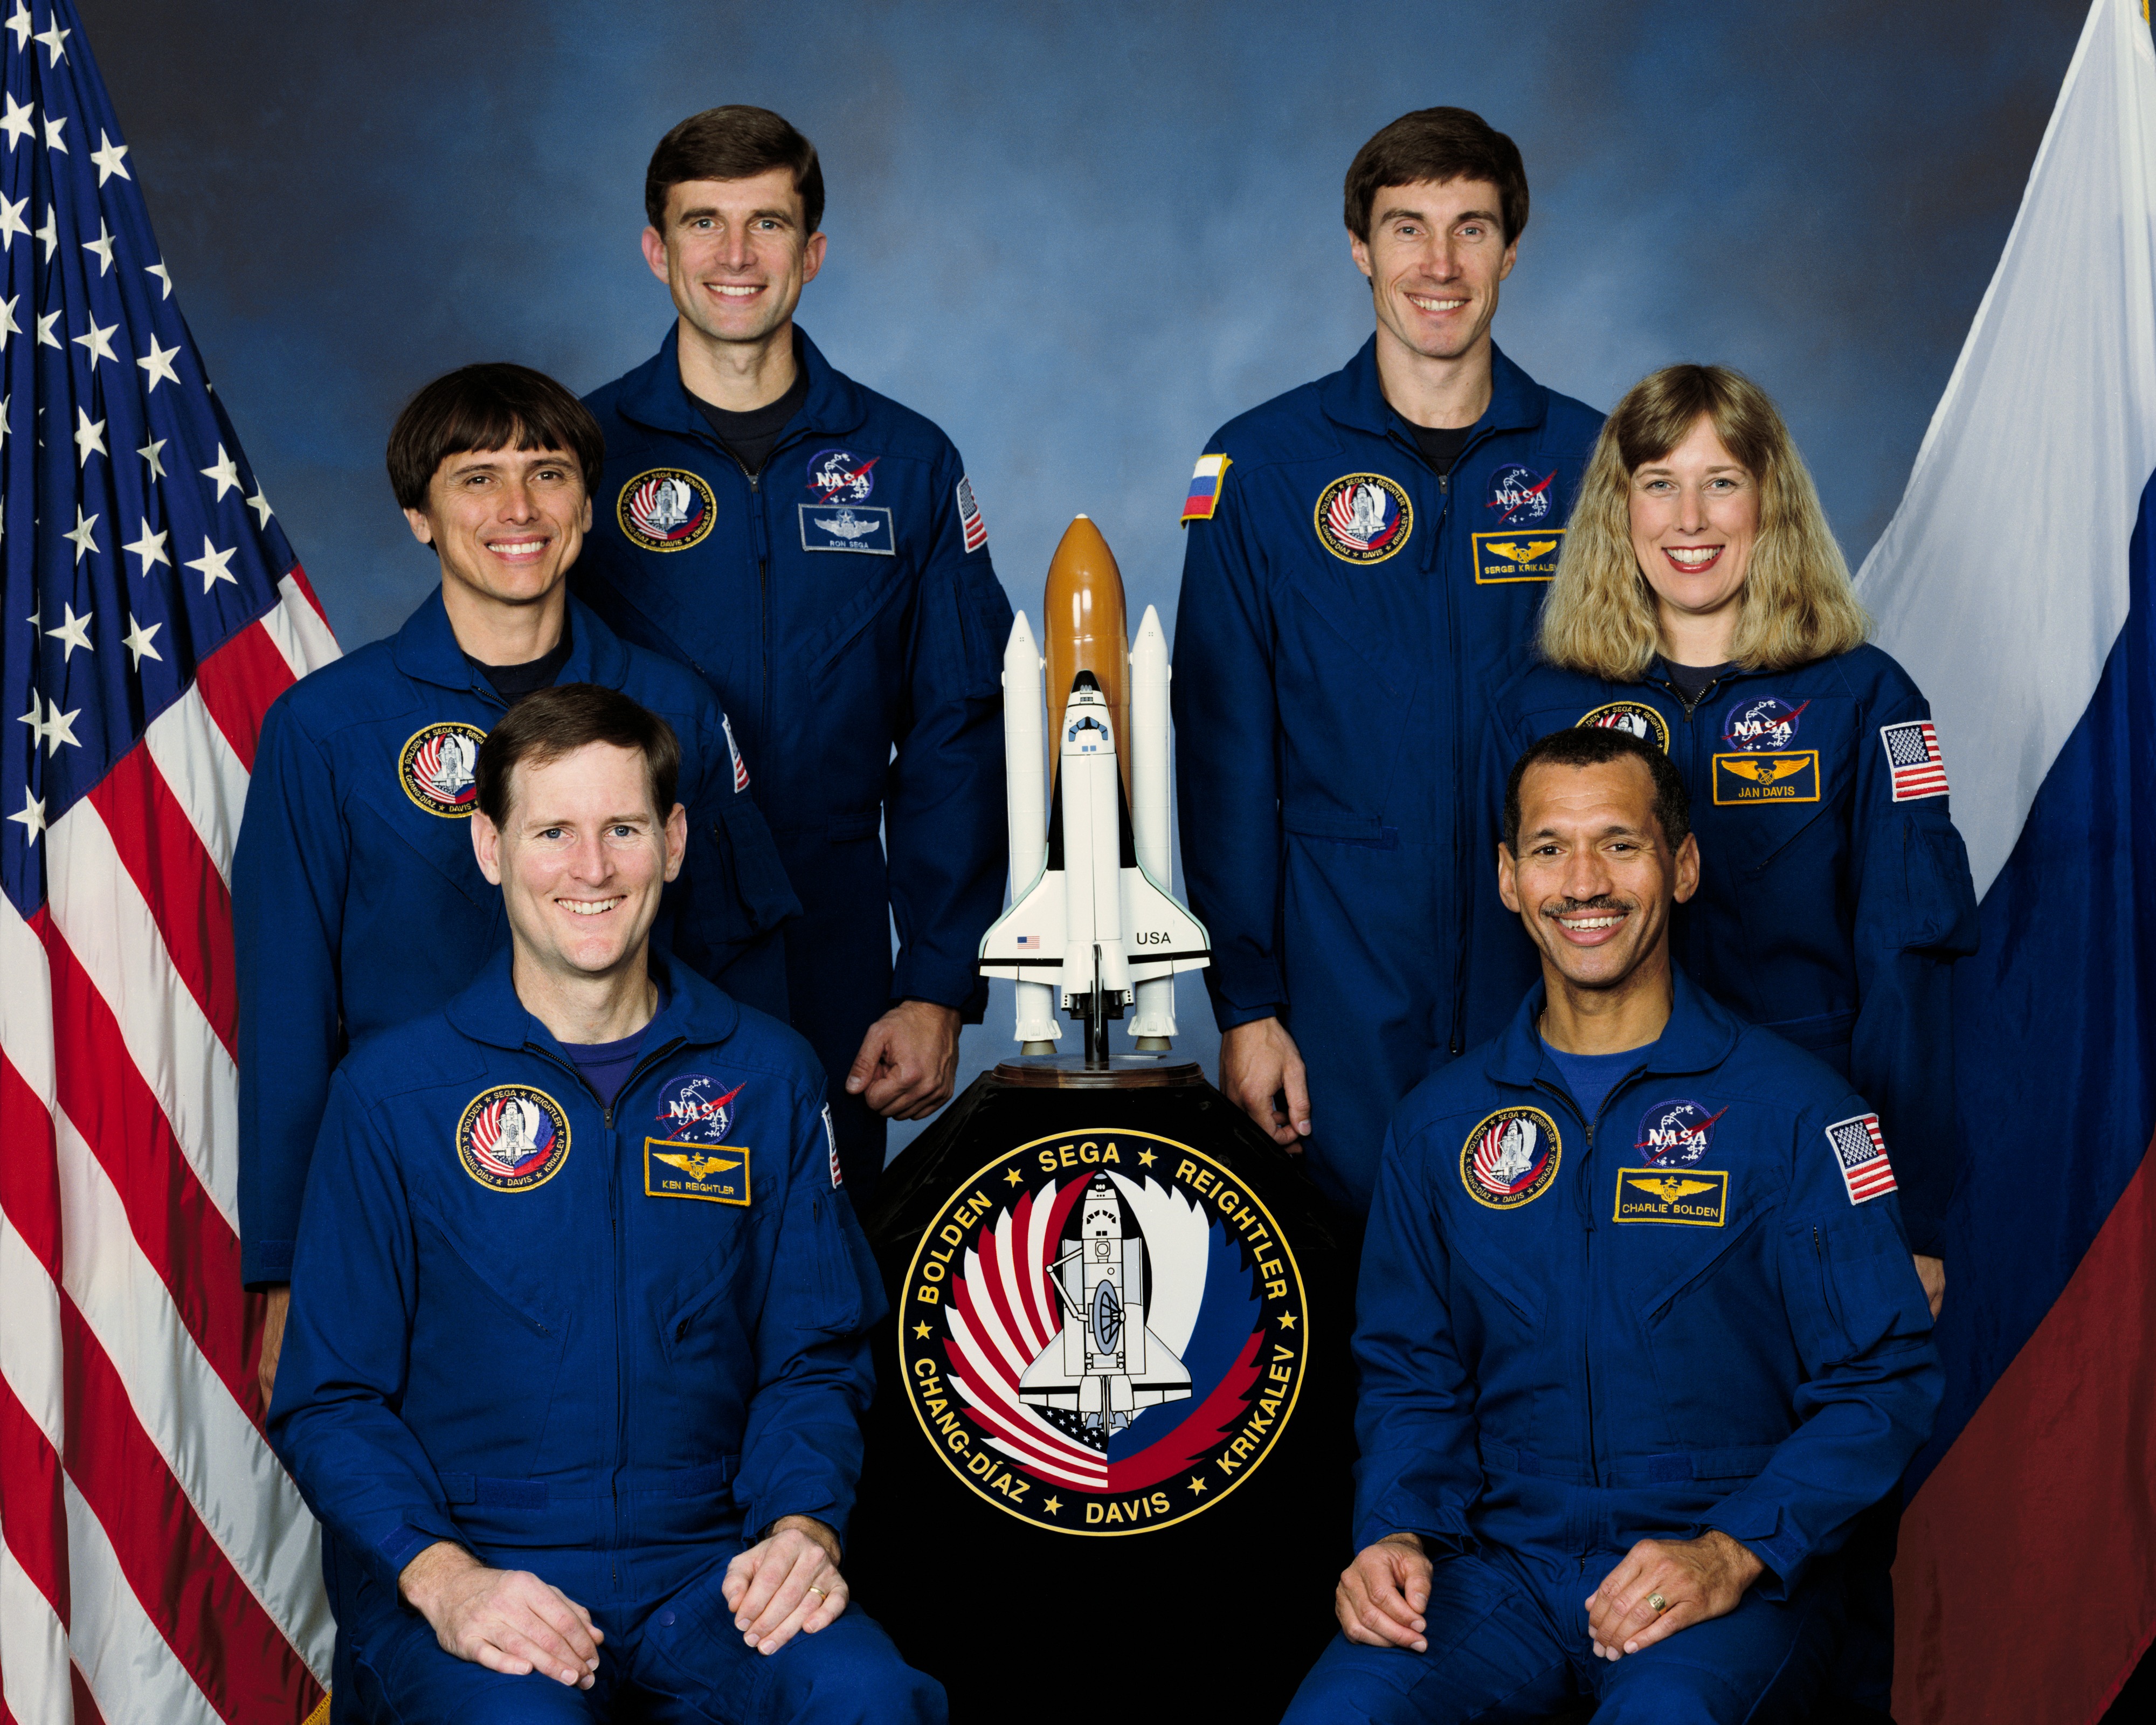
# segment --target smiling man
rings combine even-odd
[[[676,793],[681,751],[670,726],[616,690],[573,683],[534,693],[492,729],[478,755],[469,844],[506,912],[511,946],[444,1009],[358,1049],[336,1074],[301,1225],[290,1338],[270,1428],[351,1578],[338,1601],[341,1717],[366,1720],[704,1722],[751,1717],[803,1722],[941,1722],[944,1698],[850,1602],[839,1547],[861,1459],[860,1420],[873,1388],[865,1332],[884,1311],[875,1267],[839,1185],[819,1067],[801,1038],[653,950],[663,887],[682,870],[690,821]]]
[[[575,588],[624,636],[690,665],[722,698],[758,768],[755,787],[805,911],[785,934],[792,1019],[827,1065],[847,1182],[857,1198],[872,1189],[882,1167],[886,1119],[925,1117],[952,1094],[961,1019],[978,1022],[986,994],[973,970],[979,937],[1002,906],[1006,855],[999,677],[1012,613],[991,567],[982,514],[957,450],[934,424],[839,373],[793,321],[802,292],[824,265],[824,179],[814,146],[778,114],[730,105],[690,116],[660,140],[646,173],[644,258],[672,297],[677,319],[653,359],[590,397],[608,444],[600,523]]]
[[[1553,1717],[1593,1697],[1598,1725],[1801,1719],[1820,1687],[1841,1629],[1847,1589],[1838,1555],[1856,1517],[1892,1486],[1929,1431],[1943,1386],[1925,1299],[1902,1235],[1891,1159],[1874,1115],[1825,1064],[1722,1009],[1671,964],[1670,916],[1699,885],[1684,783],[1662,752],[1620,729],[1558,730],[1530,746],[1511,771],[1497,866],[1502,895],[1540,952],[1542,976],[1507,1030],[1424,1081],[1399,1109],[1388,1135],[1364,1250],[1354,1348],[1360,1369],[1355,1545],[1335,1599],[1342,1632],[1303,1685],[1289,1722],[1444,1722]]]
[[[604,453],[596,422],[572,394],[536,371],[490,363],[450,372],[418,392],[393,428],[387,455],[393,491],[416,539],[438,557],[441,583],[393,637],[365,646],[300,680],[268,710],[255,758],[235,856],[233,896],[239,989],[239,1193],[244,1278],[272,1294],[259,1371],[265,1402],[275,1373],[301,1199],[332,1069],[355,1042],[442,1005],[508,940],[501,902],[475,863],[467,828],[478,801],[474,762],[483,740],[518,698],[562,681],[619,687],[665,716],[685,742],[680,788],[689,824],[683,878],[666,894],[665,930],[682,961],[750,1004],[783,1014],[786,993],[776,927],[797,908],[718,703],[706,686],[672,661],[624,644],[565,588],[591,521],[590,489]]]
[[[1234,419],[1206,445],[1182,515],[1188,531],[1173,677],[1183,854],[1192,904],[1213,935],[1208,981],[1222,1036],[1221,1087],[1282,1145],[1307,1144],[1320,1185],[1358,1210],[1368,1204],[1387,1115],[1430,1066],[1459,1052],[1469,902],[1463,846],[1477,827],[1471,797],[1487,696],[1527,644],[1600,416],[1537,383],[1495,347],[1491,327],[1527,218],[1528,188],[1517,148],[1472,112],[1435,107],[1403,116],[1363,146],[1346,175],[1344,213],[1353,264],[1367,281],[1377,328],[1348,367]]]

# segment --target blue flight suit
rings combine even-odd
[[[602,1719],[634,1694],[659,1719],[942,1720],[941,1686],[907,1668],[874,1621],[858,1611],[766,1658],[745,1647],[719,1593],[726,1563],[782,1516],[806,1514],[843,1532],[862,1460],[861,1416],[874,1389],[867,1332],[886,1309],[874,1260],[839,1187],[819,1065],[798,1034],[654,952],[661,999],[634,1072],[603,1108],[562,1048],[516,996],[506,951],[444,1009],[357,1046],[336,1074],[308,1189],[270,1435],[337,1550],[333,1600],[366,1716],[385,1720]],[[583,1694],[542,1675],[506,1677],[449,1655],[397,1589],[403,1567],[437,1540],[457,1542],[493,1566],[531,1570],[589,1609],[603,1631],[603,1686]]]
[[[872,1190],[884,1161],[885,1122],[841,1086],[869,1026],[897,999],[934,1001],[978,1022],[986,996],[975,969],[979,937],[1002,908],[1007,854],[1000,695],[1001,656],[1013,620],[957,451],[933,423],[839,374],[803,334],[795,353],[808,377],[807,399],[752,480],[716,437],[681,383],[672,331],[652,360],[586,398],[604,430],[608,455],[595,524],[572,584],[625,638],[687,662],[718,692],[757,768],[753,786],[804,912],[784,933],[791,1016],[829,1072],[846,1179],[858,1198]]]
[[[1294,1035],[1308,1069],[1314,1130],[1307,1155],[1321,1187],[1358,1211],[1368,1207],[1389,1111],[1431,1066],[1464,1049],[1459,1015],[1471,904],[1462,870],[1477,825],[1472,800],[1487,693],[1512,670],[1531,634],[1600,415],[1539,385],[1496,352],[1491,403],[1447,477],[1435,473],[1380,389],[1373,337],[1344,369],[1231,420],[1206,447],[1231,459],[1209,516],[1188,525],[1173,680],[1183,865],[1193,909],[1209,929],[1214,959],[1205,975],[1222,1030],[1276,1014]]]
[[[1426,1654],[1358,1646],[1338,1636],[1305,1683],[1290,1721],[1439,1721],[1476,1717],[1502,1696],[1527,1717],[1583,1694],[1599,1697],[1598,1725],[1798,1717],[1832,1651],[1840,1601],[1835,1553],[1855,1517],[1890,1488],[1929,1432],[1943,1385],[1926,1306],[1866,1104],[1816,1059],[1730,1014],[1678,972],[1671,1019],[1590,1121],[1584,1120],[1537,1030],[1545,995],[1537,984],[1502,1034],[1421,1084],[1394,1117],[1364,1245],[1354,1348],[1360,1368],[1355,1547],[1399,1531],[1418,1533],[1437,1564]],[[1611,1664],[1592,1657],[1584,1601],[1640,1538],[1696,1538],[1712,1527],[1743,1543],[1767,1567],[1735,1610]]]
[[[1732,671],[1689,708],[1659,661],[1641,683],[1620,684],[1542,664],[1524,670],[1495,696],[1479,803],[1486,819],[1476,853],[1478,927],[1471,983],[1470,1034],[1493,1035],[1539,968],[1533,946],[1496,895],[1495,858],[1506,778],[1519,753],[1542,736],[1586,721],[1621,723],[1666,749],[1686,783],[1702,864],[1700,891],[1674,916],[1671,950],[1690,975],[1737,1013],[1818,1055],[1876,1106],[1894,1147],[1901,1212],[1915,1251],[1939,1256],[1957,1158],[1951,1027],[1953,960],[1976,950],[1976,905],[1965,848],[1951,820],[1944,778],[1903,780],[1900,801],[1886,732],[1907,752],[1931,712],[1921,692],[1890,655],[1870,645],[1786,671]]]
[[[502,697],[459,648],[438,590],[393,636],[369,644],[300,680],[268,709],[258,746],[234,864],[233,899],[239,994],[240,1190],[243,1274],[249,1286],[288,1281],[305,1181],[333,1070],[347,1049],[365,1037],[442,1006],[509,940],[501,891],[481,875],[471,848],[469,746],[507,711]],[[754,1006],[783,1014],[785,983],[772,931],[798,909],[759,810],[737,784],[725,717],[707,689],[672,662],[624,644],[587,607],[569,600],[570,653],[556,683],[594,682],[620,690],[670,721],[682,744],[678,796],[688,813],[690,840],[681,876],[665,895],[662,927],[683,959]]]

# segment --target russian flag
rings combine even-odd
[[[1222,453],[1202,455],[1196,463],[1180,521],[1211,519],[1217,506],[1219,488],[1230,459]]]
[[[1858,578],[1880,636],[1930,696],[1981,901],[1981,952],[1958,968],[1955,1033],[1964,1173],[1949,1224],[1946,1301],[1938,1333],[1949,1379],[1936,1435],[1916,1466],[1895,1575],[1899,1635],[1894,1712],[1907,1725],[2089,1725],[2118,1692],[2156,1634],[2156,594],[2152,594],[2151,498],[2156,498],[2156,51],[2133,0],[2094,0],[2004,254],[1918,454],[1904,500]]]

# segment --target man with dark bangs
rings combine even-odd
[[[742,1002],[784,1018],[784,973],[775,930],[798,909],[717,700],[685,666],[623,642],[565,588],[593,516],[589,495],[604,459],[600,429],[577,397],[537,371],[501,362],[465,367],[423,388],[395,423],[387,454],[393,488],[416,539],[439,556],[442,583],[398,631],[306,676],[271,706],[264,723],[235,855],[233,892],[239,990],[240,1197],[243,1277],[270,1296],[259,1375],[265,1405],[278,1364],[302,1195],[333,1070],[349,1046],[377,1032],[440,1008],[507,942],[501,900],[475,863],[467,823],[477,805],[476,756],[486,734],[521,697],[557,684],[594,683],[620,691],[668,720],[683,744],[679,794],[690,819],[686,864],[661,907],[662,929],[678,957]]]

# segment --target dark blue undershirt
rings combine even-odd
[[[1557,1065],[1566,1086],[1584,1119],[1592,1126],[1611,1091],[1647,1055],[1645,1047],[1601,1055],[1580,1055],[1566,1052],[1548,1043],[1545,1037],[1543,1045],[1550,1059]]]
[[[562,1044],[563,1051],[577,1067],[588,1086],[600,1100],[603,1106],[609,1111],[637,1064],[649,1025],[630,1036],[613,1042],[593,1045]]]

